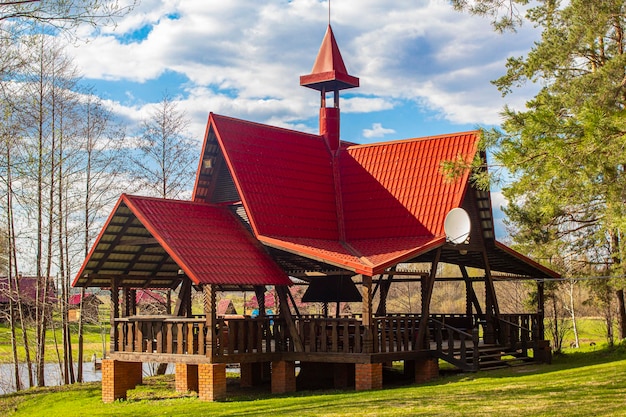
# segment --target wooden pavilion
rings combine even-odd
[[[226,397],[225,365],[240,364],[242,386],[255,385],[268,376],[275,394],[297,389],[296,368],[308,379],[327,378],[336,386],[362,390],[382,387],[384,364],[403,360],[405,375],[418,382],[438,376],[438,361],[444,360],[463,370],[474,371],[489,364],[505,364],[505,358],[549,360],[549,346],[543,335],[542,280],[559,275],[495,240],[490,194],[471,185],[469,168],[462,168],[452,179],[445,176],[441,164],[451,160],[468,167],[475,158],[486,158],[479,148],[479,131],[361,145],[340,140],[339,91],[359,86],[359,79],[348,74],[329,25],[311,74],[301,77],[301,85],[320,91],[320,133],[316,135],[210,114],[191,202],[122,195],[75,279],[74,286],[110,288],[112,304],[110,356],[103,361],[103,401],[115,401],[141,381],[141,362],[176,363],[176,389],[197,391],[201,399],[214,400]],[[458,314],[436,314],[429,309],[432,293],[441,263],[457,265],[466,290],[466,309]],[[537,281],[540,299],[536,313],[501,315],[494,283],[498,279],[531,279]],[[310,284],[307,297],[314,301],[335,302],[360,300],[362,309],[349,317],[300,314],[288,288],[294,278]],[[177,289],[178,297],[172,316],[134,316],[135,291],[148,288]],[[225,319],[216,314],[216,292],[232,290],[256,292],[259,316]],[[421,313],[388,314],[385,300],[393,282],[410,279],[420,283]],[[468,211],[472,226],[468,241],[456,245],[446,240],[443,224],[447,213],[458,206]],[[264,304],[265,293],[270,289],[278,295],[279,313],[268,317]],[[204,314],[192,315],[190,298],[194,290],[204,293]],[[425,272],[408,271],[407,264],[430,265]],[[482,271],[478,278],[467,269]],[[329,106],[326,95],[334,96]]]

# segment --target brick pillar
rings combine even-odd
[[[191,391],[198,392],[198,365],[179,363],[175,363],[175,387],[177,392],[186,392]]]
[[[359,391],[363,390],[378,389],[382,389],[383,375],[383,368],[382,363],[373,363],[369,364],[355,364],[355,390]]]
[[[126,399],[127,391],[142,383],[142,362],[123,362],[111,359],[102,359],[102,401],[106,403],[113,402],[118,399]]]
[[[277,362],[272,362],[271,385],[271,392],[276,394],[292,392],[296,392],[295,362],[289,361],[279,361]]]
[[[439,363],[437,358],[430,358],[426,359],[415,361],[415,383],[422,383],[427,382],[438,377],[439,375]]]
[[[205,401],[214,401],[226,398],[226,364],[198,364],[198,389],[199,399]]]

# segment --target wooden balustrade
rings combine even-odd
[[[375,329],[374,334],[373,351],[377,353],[405,352],[417,350],[416,344],[420,318],[419,315],[390,315],[392,316],[378,317],[373,319]]]
[[[114,323],[117,339],[114,344],[116,352],[191,355],[206,355],[209,350],[207,346],[207,326],[204,318],[159,317],[147,316],[137,316],[117,319]],[[283,321],[276,317],[260,317],[254,318],[218,319],[215,331],[215,347],[213,351],[216,356],[221,356],[289,351],[294,349],[290,336]]]
[[[297,329],[302,341],[305,352],[351,353],[362,353],[363,338],[364,330],[360,320],[353,318],[299,318],[296,322]]]
[[[539,340],[539,335],[537,334],[539,315],[535,314],[508,314],[500,316],[499,325],[498,336],[501,344],[508,346],[512,348],[517,348],[521,349],[523,354],[527,356],[527,350],[531,347],[531,343]]]
[[[217,318],[212,350],[208,349],[206,320],[202,317],[187,318],[164,316],[136,316],[115,319],[114,329],[117,339],[113,345],[116,352],[191,355],[207,355],[211,350],[216,357],[241,359],[241,355],[259,355],[282,352],[293,352],[294,345],[285,321],[278,316],[234,318]],[[364,353],[367,331],[359,318],[329,318],[308,316],[295,319],[295,324],[305,352],[318,353]],[[473,354],[478,343],[478,325],[472,323],[472,318],[464,315],[441,315],[431,315],[429,322],[427,342],[434,343],[438,352],[451,362],[458,358],[462,363],[471,362],[468,357]],[[417,338],[420,315],[412,314],[406,315],[396,314],[373,318],[371,332],[372,341],[370,353],[396,353],[418,351]],[[533,329],[537,327],[538,316],[533,314],[518,314],[514,315],[502,315],[498,328],[498,337],[509,346],[521,347],[524,353],[536,339]]]
[[[435,351],[438,357],[464,370],[478,370],[479,364],[479,350],[477,349],[479,344],[479,334],[478,327],[471,328],[468,332],[439,320],[431,318],[429,321],[429,329],[436,345]]]

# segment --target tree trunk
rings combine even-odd
[[[626,309],[624,295],[624,290],[620,289],[616,292],[618,300],[619,322],[619,339],[626,339]]]
[[[569,286],[569,306],[570,314],[572,322],[572,327],[575,339],[574,343],[576,348],[580,348],[579,334],[578,336],[576,317],[574,300],[573,293],[574,287],[576,282],[570,279]]]

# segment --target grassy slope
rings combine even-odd
[[[601,350],[562,356],[556,359],[552,365],[532,365],[524,367],[441,378],[429,384],[406,386],[368,392],[340,391],[306,391],[287,396],[272,396],[266,391],[231,391],[228,401],[217,403],[206,403],[187,395],[179,396],[171,390],[172,377],[150,378],[147,384],[129,392],[129,400],[108,404],[101,403],[99,384],[85,384],[80,386],[37,389],[0,398],[0,415],[15,416],[133,416],[182,415],[211,416],[226,415],[249,416],[265,415],[278,416],[321,416],[326,415],[349,416],[421,416],[611,416],[626,415],[626,348],[622,347],[611,351]]]

